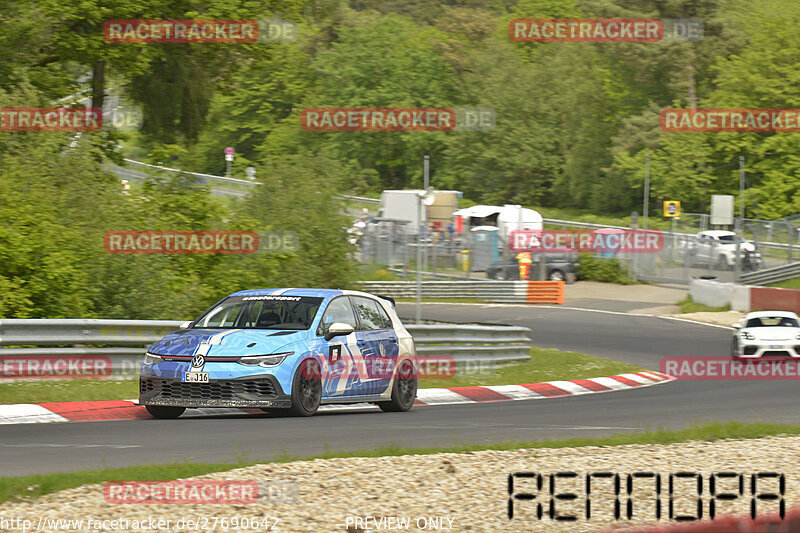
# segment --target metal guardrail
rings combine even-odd
[[[800,263],[794,263],[753,272],[744,273],[740,275],[740,282],[744,284],[753,285],[759,285],[773,283],[789,279],[800,276]]]
[[[463,281],[437,281],[422,281],[422,297],[429,297],[463,299],[478,299],[501,303],[563,303],[563,282],[500,281],[495,280]],[[364,281],[361,288],[367,292],[398,298],[416,298],[416,281]]]
[[[74,344],[95,345],[142,345],[154,342],[181,325],[183,321],[153,320],[66,319],[1,319],[0,324],[0,346],[19,345],[49,346]]]
[[[608,225],[553,219],[543,219],[544,224],[567,226],[571,226],[581,228],[599,229],[606,228],[630,230],[632,228],[621,226]],[[773,242],[759,241],[758,243],[759,247],[788,250],[794,247],[790,244]],[[681,238],[692,238],[697,236],[697,233],[680,233],[678,232],[672,233],[662,230],[657,230],[670,235]]]
[[[421,272],[423,276],[438,278],[464,280],[469,281],[469,279],[464,276],[424,271]],[[416,276],[418,270],[410,269],[406,270],[401,268],[393,268],[389,267],[385,269],[385,270],[402,274],[408,273],[410,275]]]
[[[82,360],[93,358],[106,372],[102,375],[123,376],[137,375],[146,347],[185,323],[180,321],[79,319],[0,319],[0,362],[0,378],[23,377],[17,373],[8,374],[5,367],[16,368],[20,361],[38,359],[43,365],[36,365],[39,371],[46,363],[52,372],[40,377],[57,377]],[[441,324],[429,325],[411,324],[405,327],[414,337],[419,357],[452,357],[457,366],[475,363],[506,363],[528,360],[531,343],[530,330],[524,327]],[[35,348],[4,348],[34,344]],[[42,346],[71,345],[81,346],[47,348]],[[110,347],[92,347],[96,345],[117,345]]]
[[[332,197],[336,199],[359,201],[358,202],[380,205],[381,201],[380,199],[376,199],[372,198],[358,196],[346,195],[337,195]]]

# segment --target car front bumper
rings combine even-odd
[[[794,340],[790,341],[748,341],[740,342],[737,352],[737,356],[742,359],[756,359],[767,356],[789,357],[794,358],[800,358],[800,340]]]
[[[210,379],[208,383],[186,383],[179,379],[154,375],[142,372],[140,376],[140,405],[195,407],[241,407],[264,408],[291,408],[291,398],[285,394],[276,378],[268,375],[249,376],[232,379]]]

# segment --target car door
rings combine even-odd
[[[347,395],[349,390],[358,384],[352,381],[352,367],[361,356],[357,345],[355,332],[345,336],[337,336],[326,342],[324,337],[329,327],[334,323],[344,323],[352,326],[355,331],[359,326],[350,299],[346,296],[339,296],[329,302],[323,314],[317,331],[325,360],[323,376],[323,397],[339,397]]]
[[[356,332],[356,342],[366,367],[367,379],[352,391],[353,394],[364,395],[377,395],[383,393],[388,387],[391,382],[392,374],[399,355],[399,344],[397,335],[387,314],[380,304],[375,299],[358,296],[351,296],[358,320],[359,326]]]

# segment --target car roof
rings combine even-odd
[[[785,317],[798,319],[799,318],[797,314],[793,312],[785,311],[758,311],[756,312],[752,312],[747,314],[745,318],[748,319],[752,318],[769,317]]]
[[[722,236],[731,236],[736,234],[732,231],[722,230],[706,230],[699,232],[699,235],[706,235],[719,237]]]
[[[229,296],[259,296],[274,295],[320,297],[331,297],[343,294],[343,290],[335,289],[305,288],[267,288],[261,289],[244,290],[233,293]]]

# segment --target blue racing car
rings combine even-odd
[[[312,416],[321,404],[374,402],[384,411],[408,411],[413,405],[417,390],[417,380],[414,341],[397,316],[392,299],[355,291],[292,288],[239,291],[221,300],[197,319],[150,346],[143,361],[140,374],[140,403],[156,418],[177,418],[189,407],[252,407],[270,411],[287,411],[300,416]]]

